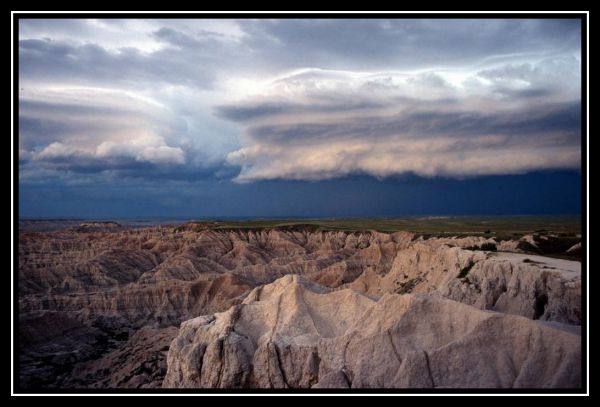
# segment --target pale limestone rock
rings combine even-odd
[[[522,317],[485,311],[450,300],[415,294],[387,294],[376,301],[349,289],[330,291],[298,276],[290,275],[254,291],[244,302],[224,312],[195,319],[182,325],[179,334],[172,343],[168,355],[168,368],[163,387],[220,388],[258,387],[267,388],[351,387],[356,388],[450,387],[457,388],[567,388],[580,386],[581,362],[580,337],[574,333]]]

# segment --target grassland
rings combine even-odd
[[[346,231],[350,232],[372,230],[383,232],[407,231],[438,236],[479,235],[506,239],[530,233],[551,233],[566,236],[574,236],[581,233],[581,219],[577,216],[553,216],[549,217],[533,216],[469,217],[427,217],[419,218],[375,219],[361,218],[339,219],[299,219],[277,220],[253,220],[235,221],[205,220],[193,221],[197,229],[263,229],[289,227],[307,227],[313,230],[332,231]]]

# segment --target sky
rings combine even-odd
[[[578,214],[581,206],[581,31],[579,20],[534,19],[277,19],[155,19],[23,19],[19,20],[19,214],[20,218],[259,217],[384,217],[426,215]]]

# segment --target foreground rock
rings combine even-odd
[[[532,255],[474,251],[450,246],[451,242],[438,245],[431,241],[415,242],[409,247],[398,252],[388,274],[381,274],[372,269],[368,269],[353,281],[345,286],[372,296],[380,296],[386,293],[423,293],[455,300],[483,309],[524,316],[529,318],[581,325],[581,262]]]
[[[168,356],[168,368],[163,387],[233,388],[246,387],[273,388],[552,388],[579,387],[581,360],[580,336],[567,326],[556,324],[549,326],[521,317],[483,311],[454,301],[413,294],[404,295],[388,294],[376,301],[349,289],[333,291],[297,276],[287,276],[263,287],[255,289],[243,303],[224,312],[200,317],[184,322],[178,335],[171,345]]]

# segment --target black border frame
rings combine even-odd
[[[588,300],[587,296],[588,272],[587,255],[588,251],[587,184],[587,146],[588,138],[587,105],[588,21],[589,17],[587,13],[568,13],[560,12],[538,13],[509,12],[473,13],[449,13],[445,12],[425,13],[379,13],[339,13],[308,12],[292,13],[273,13],[255,12],[241,13],[187,12],[167,13],[159,11],[155,13],[145,12],[78,12],[74,13],[20,12],[12,12],[13,32],[13,80],[12,84],[13,108],[13,173],[12,177],[13,193],[13,264],[12,268],[14,285],[12,286],[13,326],[13,384],[10,392],[15,395],[56,394],[82,395],[91,394],[107,395],[172,394],[186,395],[195,394],[207,395],[224,394],[235,395],[248,394],[265,395],[299,394],[316,395],[329,394],[342,395],[375,394],[402,395],[419,394],[499,394],[503,395],[522,394],[550,395],[555,394],[586,394],[588,390],[587,320],[588,316]],[[581,208],[582,232],[582,324],[581,329],[582,351],[582,387],[577,389],[499,389],[495,388],[433,389],[161,389],[33,389],[21,387],[19,381],[19,328],[18,295],[19,190],[18,176],[19,162],[18,142],[19,126],[19,19],[67,19],[100,18],[131,19],[149,18],[180,19],[194,18],[217,19],[239,19],[262,18],[293,19],[356,19],[360,18],[373,19],[381,18],[432,19],[577,19],[581,22],[581,186],[582,195]]]

